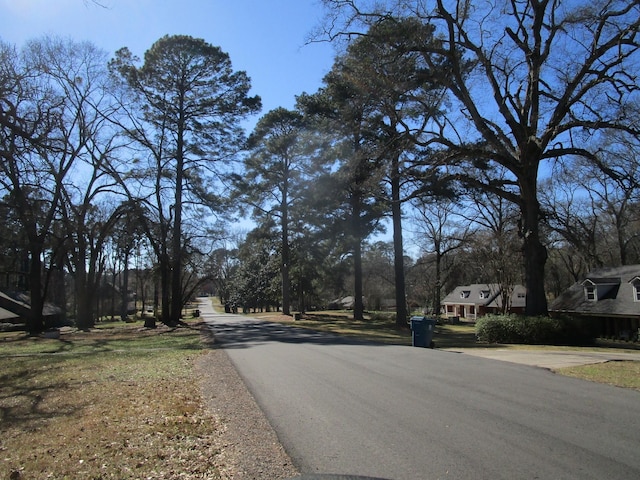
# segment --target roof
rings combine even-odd
[[[577,313],[585,315],[610,316],[640,316],[640,302],[635,301],[635,292],[634,283],[637,283],[640,275],[640,265],[628,265],[620,267],[608,267],[595,270],[586,275],[585,278],[575,283],[555,299],[549,306],[549,310],[553,312]],[[598,290],[597,301],[587,299],[585,292],[585,286],[595,286]]]
[[[6,292],[0,292],[0,308],[8,311],[19,317],[27,318],[31,309],[29,296],[22,292],[14,292],[10,294]],[[61,308],[48,302],[44,302],[42,314],[45,317],[60,315],[62,311]]]
[[[475,284],[457,287],[442,300],[441,304],[472,305],[482,305],[492,308],[500,308],[502,304],[500,288],[499,284],[494,283],[492,284]],[[520,285],[514,285],[511,297],[511,308],[517,308],[524,307],[526,303],[526,290],[524,286]]]
[[[20,318],[19,315],[16,314],[6,309],[0,307],[0,322],[13,321],[14,321]]]
[[[595,277],[589,276],[583,280],[580,284],[605,285],[618,285],[622,282],[620,277]]]

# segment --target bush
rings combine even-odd
[[[511,314],[507,315],[499,315],[491,314],[480,318],[476,324],[476,334],[478,341],[489,343],[543,344],[582,344],[592,342],[596,335],[593,322],[570,318],[553,318],[546,316],[528,317]]]
[[[396,318],[396,313],[394,312],[387,312],[375,311],[370,314],[370,319],[373,321],[382,321],[395,322]]]

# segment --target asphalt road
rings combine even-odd
[[[635,479],[640,478],[640,392],[632,391],[559,376],[540,368],[438,350],[364,343],[331,335],[253,320],[237,315],[217,315],[204,306],[201,312],[272,424],[288,453],[302,473],[335,473],[388,478],[396,480],[411,479]]]

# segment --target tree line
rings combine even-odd
[[[381,2],[325,0],[327,16],[315,38],[334,41],[342,47],[318,92],[301,92],[293,109],[277,108],[263,115],[245,139],[241,121],[261,110],[260,97],[251,95],[248,74],[233,70],[228,55],[205,41],[186,36],[166,36],[155,42],[141,60],[124,47],[110,60],[93,45],[48,38],[31,41],[21,49],[1,44],[0,146],[3,198],[0,207],[6,228],[1,236],[7,284],[26,266],[32,305],[31,332],[43,329],[42,306],[65,276],[73,277],[76,324],[88,328],[95,320],[95,295],[111,250],[125,273],[142,244],[150,254],[163,323],[176,324],[185,301],[208,281],[225,302],[251,308],[274,306],[286,313],[324,305],[350,292],[355,320],[364,317],[365,299],[393,297],[397,323],[403,326],[413,304],[438,311],[441,293],[458,282],[524,283],[527,288],[526,314],[547,314],[547,299],[594,266],[638,263],[638,36],[640,7],[632,0],[597,0],[586,6],[572,1],[550,0],[483,2]],[[233,239],[226,224],[238,215],[250,216],[257,226],[242,239]],[[407,229],[423,242],[413,259],[405,254]],[[367,242],[389,225],[393,241],[387,244]]]

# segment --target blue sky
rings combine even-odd
[[[98,0],[105,8],[94,5],[91,0],[0,0],[0,38],[19,47],[26,41],[47,34],[62,36],[81,41],[88,40],[106,51],[110,58],[118,48],[126,46],[139,57],[158,39],[166,34],[184,34],[203,39],[228,53],[236,70],[245,70],[252,80],[252,93],[262,96],[263,114],[276,107],[292,108],[296,96],[303,92],[313,93],[320,87],[322,78],[331,68],[335,53],[333,47],[326,43],[304,45],[310,33],[322,18],[323,10],[316,0]]]

